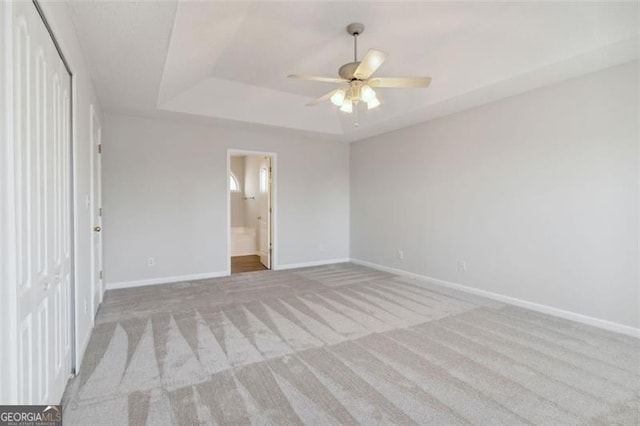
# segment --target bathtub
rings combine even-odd
[[[231,227],[231,256],[255,255],[258,254],[257,235],[255,228],[237,227]]]

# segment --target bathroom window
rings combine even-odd
[[[231,193],[232,192],[240,192],[240,186],[237,179],[233,173],[230,173],[229,185]]]
[[[264,193],[268,191],[268,177],[267,170],[266,168],[262,168],[260,169],[259,184],[259,188],[260,192]]]

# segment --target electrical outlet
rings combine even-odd
[[[465,272],[467,269],[467,265],[466,261],[458,260],[457,263],[457,267],[459,272]]]
[[[147,264],[150,268],[151,267],[155,266],[155,258],[153,257],[148,257]]]
[[[404,254],[403,250],[398,250],[398,259],[402,261],[404,260]]]

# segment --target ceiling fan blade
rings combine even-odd
[[[334,78],[314,76],[306,75],[292,74],[287,76],[290,78],[301,79],[301,80],[321,82],[332,83],[343,83],[347,82],[347,80],[339,78]]]
[[[430,77],[409,77],[405,78],[373,78],[368,81],[367,84],[372,87],[389,88],[424,88],[429,86],[431,81]]]
[[[388,55],[387,53],[379,50],[373,49],[369,49],[354,73],[354,77],[361,80],[365,80],[369,78],[384,62]]]
[[[306,106],[314,106],[325,101],[329,100],[334,93],[341,89],[335,89],[325,94],[318,98],[317,98],[306,104]]]

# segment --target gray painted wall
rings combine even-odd
[[[275,152],[277,156],[275,181],[277,185],[275,251],[277,266],[349,258],[349,148],[347,144],[312,140],[289,134],[179,122],[108,113],[103,122],[104,211],[105,277],[108,284],[222,272],[227,269],[227,149],[236,149]],[[155,257],[156,266],[147,267],[147,257]]]
[[[361,141],[351,145],[351,257],[630,326],[639,327],[638,254],[638,178],[639,106],[638,61],[567,81],[430,122]],[[465,262],[466,271],[461,271],[459,262]],[[399,259],[398,251],[403,250],[404,260]]]

